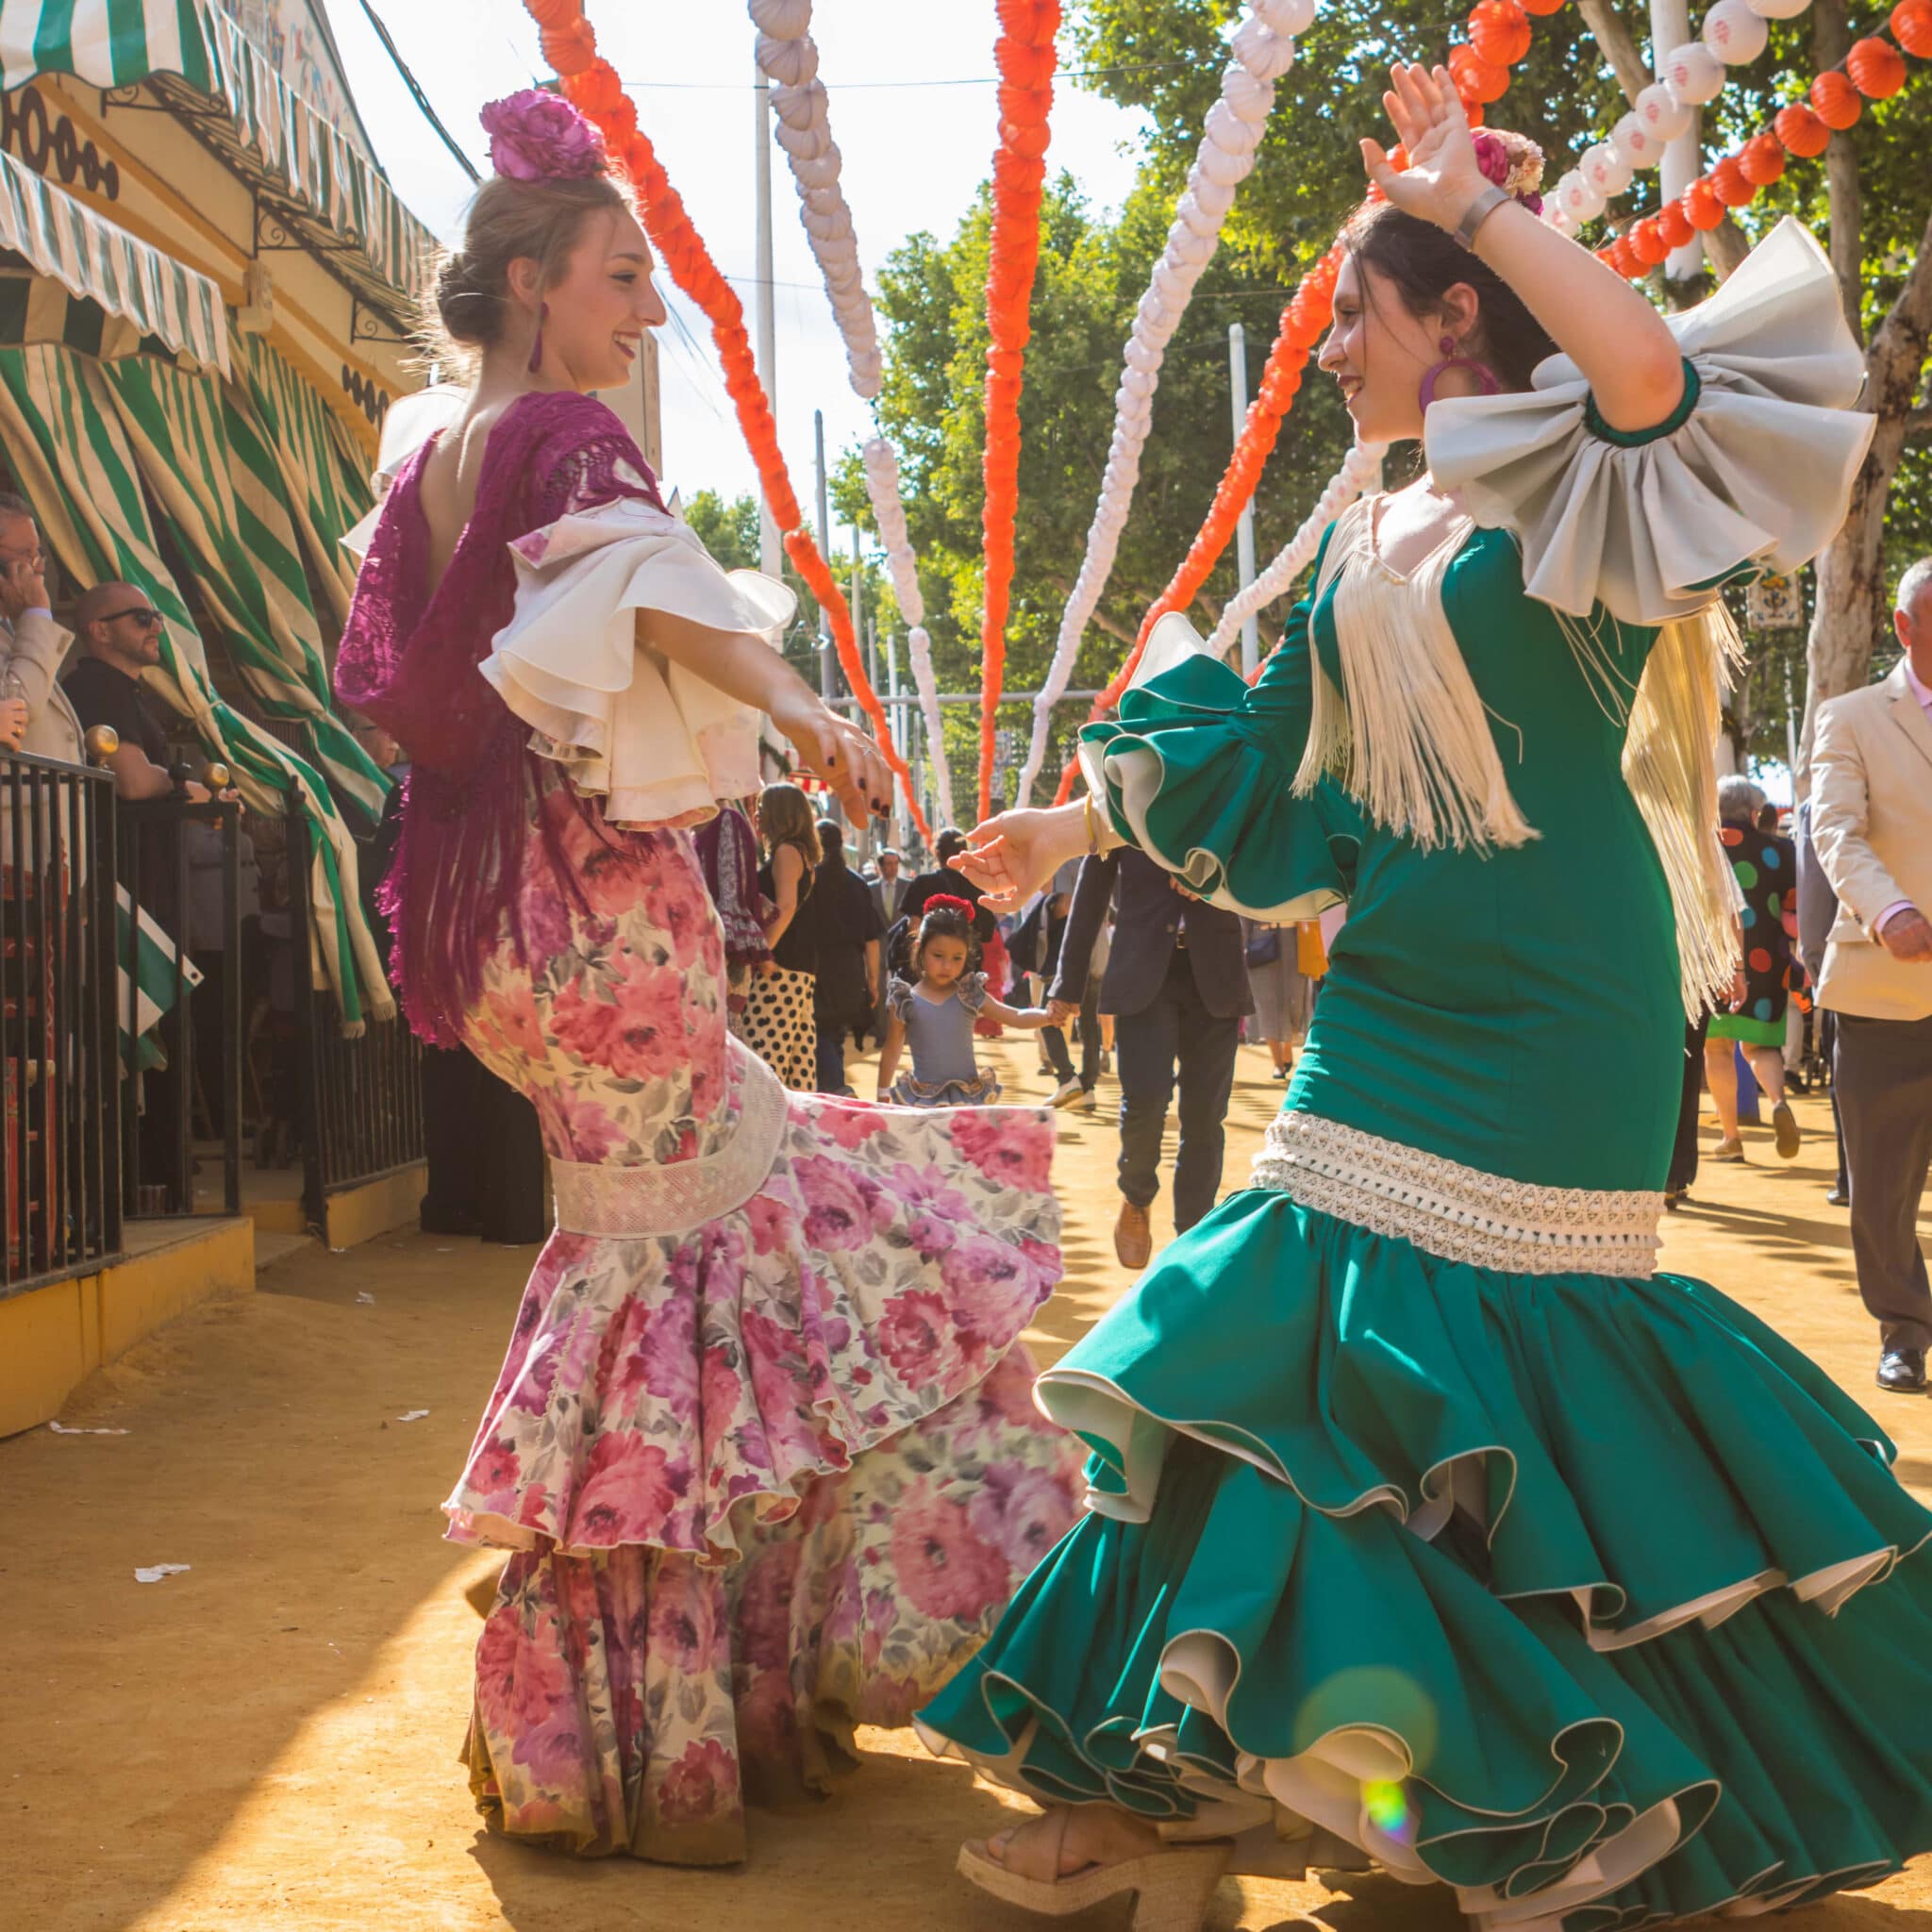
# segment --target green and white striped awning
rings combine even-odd
[[[288,85],[275,64],[213,0],[0,0],[0,92],[9,92],[41,74],[69,74],[103,89],[169,79],[225,107],[234,138],[217,143],[230,158],[258,172],[318,224],[322,242],[352,242],[382,284],[408,294],[424,286],[437,246],[428,231],[406,210],[373,160]]]
[[[217,284],[131,235],[0,149],[0,246],[19,254],[42,275],[52,278],[72,294],[131,325],[138,337],[157,337],[172,350],[229,374],[226,309]]]
[[[314,982],[334,990],[345,1035],[361,1032],[368,1018],[392,1019],[396,1008],[360,899],[357,843],[320,770],[220,698],[209,678],[205,649],[182,593],[163,562],[142,489],[143,469],[125,423],[130,411],[173,441],[176,429],[211,421],[195,407],[183,415],[144,398],[124,405],[106,374],[151,360],[108,365],[51,344],[0,350],[0,443],[23,492],[33,505],[45,541],[83,586],[113,578],[140,587],[163,617],[162,663],[145,679],[158,695],[192,724],[207,750],[226,759],[247,808],[272,817],[297,811],[311,826],[314,858],[308,881],[315,932]],[[258,585],[220,610],[223,620],[262,625],[260,654],[234,653],[258,693],[272,683],[270,655],[287,634],[289,574],[278,567],[279,585]],[[177,542],[207,540],[209,557],[227,552],[235,528],[224,517],[206,526],[187,498],[177,497],[175,510],[163,509]],[[285,662],[283,702],[302,708],[309,674]],[[209,491],[236,490],[231,472],[225,484],[210,463]],[[375,798],[387,784],[376,774]]]

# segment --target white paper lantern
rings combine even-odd
[[[1250,0],[1250,10],[1274,33],[1292,36],[1304,33],[1313,22],[1316,10],[1315,0]]]
[[[1589,147],[1579,158],[1578,169],[1583,180],[1605,202],[1624,192],[1630,184],[1632,168],[1608,142],[1599,142]]]
[[[1664,144],[1650,132],[1635,111],[1624,114],[1613,126],[1608,143],[1634,170],[1646,170],[1657,167],[1662,158]]]
[[[752,19],[762,33],[779,39],[795,39],[808,31],[813,0],[748,0],[748,10]]]
[[[1769,28],[1763,17],[1754,11],[1746,0],[1717,0],[1705,18],[1701,31],[1704,43],[1726,65],[1745,64],[1757,58],[1767,44]]]
[[[1566,214],[1574,222],[1581,224],[1601,215],[1605,204],[1603,196],[1591,187],[1580,173],[1573,170],[1565,174],[1558,182],[1555,197]]]
[[[1667,143],[1689,132],[1692,123],[1692,108],[1679,101],[1668,85],[1659,80],[1643,89],[1637,96],[1634,111],[1652,138],[1660,143]]]
[[[1250,17],[1236,33],[1232,44],[1234,54],[1242,66],[1256,77],[1271,81],[1278,79],[1292,68],[1295,55],[1295,43],[1291,37],[1274,32],[1257,18]]]
[[[1239,66],[1233,66],[1224,73],[1222,87],[1222,97],[1243,121],[1264,122],[1274,107],[1275,90],[1273,82],[1258,78]]]
[[[1714,99],[1724,84],[1725,72],[1724,63],[1708,46],[1699,42],[1687,43],[1671,51],[1662,64],[1662,79],[1679,104],[1701,105]]]
[[[1797,17],[1807,10],[1811,0],[1750,0],[1753,10],[1767,19],[1788,19]]]
[[[755,42],[755,58],[760,70],[774,80],[791,86],[802,85],[813,78],[818,70],[818,52],[814,42],[808,35],[789,39],[782,39],[760,33]]]

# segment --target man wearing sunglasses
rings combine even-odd
[[[78,717],[58,679],[74,638],[50,613],[41,538],[29,505],[17,495],[0,491],[0,746],[75,764],[83,760],[83,735]]]
[[[191,779],[178,785],[170,774],[167,733],[140,690],[142,672],[161,661],[162,619],[146,593],[126,583],[111,581],[95,586],[84,594],[76,609],[76,626],[84,657],[66,678],[67,691],[86,727],[106,724],[120,735],[120,748],[109,761],[118,798],[131,802],[176,793],[197,802],[209,798],[207,788]]]

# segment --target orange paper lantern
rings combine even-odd
[[[1845,67],[1852,82],[1863,95],[1872,99],[1886,99],[1897,93],[1905,83],[1907,75],[1904,58],[1890,42],[1876,37],[1862,39],[1854,43],[1845,57]]]
[[[1553,15],[1561,10],[1567,0],[1519,0],[1525,11],[1531,15],[1543,16]]]
[[[1802,158],[1815,158],[1823,153],[1829,142],[1830,129],[1812,108],[1804,104],[1792,104],[1780,110],[1774,123],[1775,137],[1790,154]]]
[[[1751,138],[1739,152],[1737,158],[1745,179],[1758,189],[1773,184],[1780,178],[1786,167],[1785,151],[1774,133],[1764,132]]]
[[[1695,233],[1679,201],[1674,201],[1666,205],[1659,212],[1657,218],[1658,233],[1669,250],[1675,250],[1688,245],[1692,240]]]
[[[1630,253],[1641,265],[1646,268],[1653,267],[1662,262],[1670,251],[1661,234],[1658,218],[1653,217],[1637,223],[1625,239]]]
[[[1890,16],[1890,31],[1906,52],[1922,58],[1932,58],[1932,0],[1902,0]]]
[[[1843,131],[1854,125],[1862,112],[1863,103],[1857,89],[1845,74],[1833,70],[1818,75],[1809,92],[1810,105],[1827,126],[1836,131]]]
[[[1509,79],[1507,68],[1487,61],[1474,47],[1465,45],[1452,49],[1446,65],[1458,93],[1467,101],[1481,105],[1498,100],[1507,90]]]
[[[1468,17],[1470,43],[1484,61],[1506,69],[1524,58],[1530,49],[1532,34],[1527,16],[1516,0],[1479,0]]]
[[[1681,207],[1692,227],[1701,231],[1707,231],[1721,225],[1725,214],[1724,206],[1707,180],[1699,180],[1691,184],[1681,198]]]
[[[1717,196],[1728,208],[1743,207],[1756,197],[1757,188],[1744,175],[1737,156],[1728,156],[1720,160],[1710,171],[1707,178]]]

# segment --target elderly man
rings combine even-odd
[[[1932,557],[1912,563],[1899,582],[1893,622],[1905,657],[1882,683],[1834,699],[1820,708],[1812,771],[1812,832],[1818,858],[1840,901],[1821,974],[1820,1003],[1836,1016],[1835,1078],[1851,1193],[1850,1219],[1860,1293],[1882,1331],[1877,1385],[1894,1392],[1924,1392],[1926,1346],[1932,1341],[1932,1294],[1916,1225],[1932,1156]]]
[[[81,724],[57,678],[74,636],[52,618],[44,576],[44,559],[40,536],[29,506],[16,494],[0,491],[0,746],[76,764],[84,758]]]

